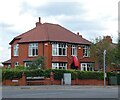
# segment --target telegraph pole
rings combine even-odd
[[[106,87],[106,50],[104,50],[104,58],[103,56],[104,60],[104,87]]]

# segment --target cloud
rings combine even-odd
[[[81,15],[84,11],[85,14],[85,10],[82,8],[82,4],[79,3],[81,2],[49,2],[43,5],[35,7],[36,6],[32,6],[26,2],[23,2],[21,6],[21,13],[32,13],[34,17],[35,16],[44,16],[42,17],[46,16],[50,17],[49,16],[66,15],[77,15],[80,11]]]

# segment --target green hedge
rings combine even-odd
[[[77,71],[78,75],[78,79],[98,79],[99,80],[104,78],[103,75],[103,73],[101,72],[93,72],[81,71]]]
[[[20,79],[22,76],[22,71],[20,70],[16,70],[8,69],[4,69],[6,70],[2,70],[2,80],[11,79],[11,80],[15,78],[16,78]]]
[[[23,69],[25,70],[13,69],[15,70],[9,69],[4,69],[2,72],[2,78],[3,80],[8,79],[19,78],[23,77],[22,76],[23,71],[27,77],[31,77],[44,76],[48,78],[50,78],[50,72],[53,72],[54,74],[54,79],[57,80],[61,80],[63,77],[64,73],[71,73],[72,80],[77,79],[75,78],[82,79],[99,79],[97,80],[103,79],[103,72],[91,72],[76,70],[67,70],[51,69],[43,70],[39,69],[33,70],[27,70]],[[107,80],[110,76],[114,76],[117,74],[113,73],[107,73]]]
[[[38,69],[36,70],[24,70],[24,72],[27,78],[28,77],[34,77],[41,76],[45,76],[45,71],[43,70]]]

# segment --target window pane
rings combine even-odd
[[[62,55],[62,50],[63,49],[59,48],[59,55]]]
[[[14,56],[18,56],[18,54],[19,44],[15,44],[13,48],[14,52],[13,50]]]

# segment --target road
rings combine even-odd
[[[2,97],[5,98],[118,98],[118,87],[112,87],[114,86],[103,88],[105,87],[99,86],[64,86],[56,85],[53,85],[49,86],[3,86],[2,89]]]

